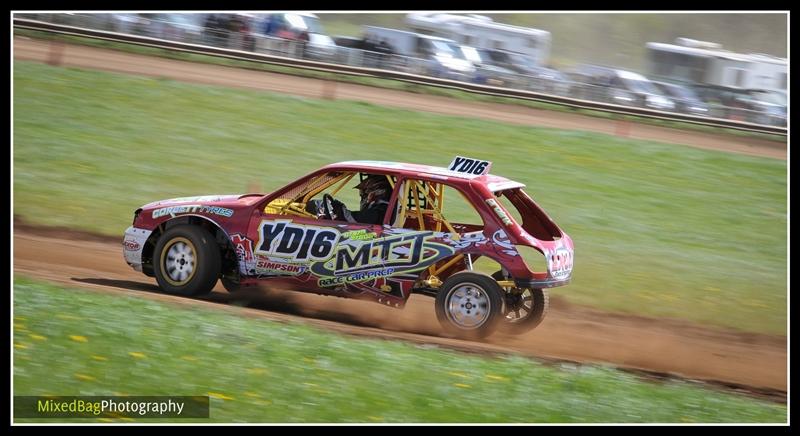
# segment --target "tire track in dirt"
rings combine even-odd
[[[213,293],[201,300],[161,294],[153,279],[131,269],[123,260],[120,240],[50,229],[40,229],[16,223],[14,235],[14,273],[77,287],[183,304],[208,306],[276,321],[306,323],[342,333],[388,339],[396,339],[477,353],[519,354],[549,361],[564,361],[604,363],[658,377],[677,377],[711,382],[716,385],[784,400],[787,384],[787,342],[785,337],[708,328],[670,319],[656,319],[601,311],[568,304],[556,297],[547,318],[536,330],[517,337],[497,335],[484,342],[471,342],[445,337],[436,320],[431,297],[413,295],[405,309],[399,310],[368,302],[265,289],[248,289],[229,295],[219,283]]]

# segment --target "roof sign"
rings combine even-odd
[[[449,164],[448,169],[457,172],[478,175],[482,175],[487,174],[491,166],[491,162],[458,156],[456,156],[453,161]]]

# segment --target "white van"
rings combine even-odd
[[[393,54],[417,60],[408,62],[413,72],[458,80],[471,80],[475,70],[474,64],[465,58],[458,44],[452,40],[400,30],[369,26],[364,26],[364,40],[385,43]]]
[[[460,44],[474,47],[479,49],[500,50],[508,50],[526,55],[538,66],[545,66],[549,61],[551,42],[551,35],[548,31],[511,25],[495,22],[491,18],[477,15],[460,15],[441,13],[413,13],[406,16],[406,25],[412,30],[423,33],[451,39]]]

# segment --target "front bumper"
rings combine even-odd
[[[126,261],[131,267],[137,271],[142,272],[142,255],[146,242],[153,231],[131,227],[126,230],[123,242],[123,255]]]

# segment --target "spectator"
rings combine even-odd
[[[309,34],[307,30],[303,30],[299,35],[298,39],[300,46],[300,52],[303,59],[307,58],[308,52],[307,54],[308,45],[310,38]]]
[[[264,23],[264,28],[263,33],[268,36],[272,34],[274,32],[275,28],[275,24],[272,15],[268,15]]]
[[[392,48],[386,40],[387,39],[381,39],[377,45],[376,50],[379,54],[379,61],[378,68],[386,68],[388,63],[388,59],[393,52]]]

